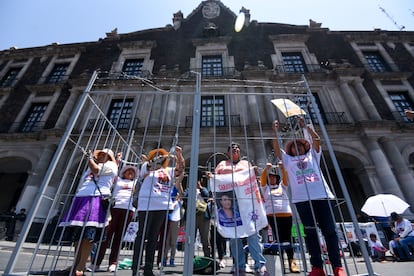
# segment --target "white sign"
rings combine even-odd
[[[238,238],[250,236],[263,228],[268,224],[265,210],[257,183],[255,174],[253,169],[244,170],[228,174],[217,174],[209,180],[210,190],[213,191],[216,205],[215,212],[216,223],[219,232],[223,237],[230,238]]]

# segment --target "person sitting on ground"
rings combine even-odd
[[[394,253],[398,253],[399,260],[402,261],[414,260],[414,256],[410,253],[409,246],[414,246],[414,235],[413,228],[411,222],[395,212],[391,212],[391,218],[394,222],[393,224],[392,231],[398,235],[394,239]]]
[[[368,242],[369,247],[371,251],[371,257],[373,261],[374,262],[378,261],[380,262],[384,262],[385,260],[385,252],[389,251],[383,246],[383,245],[381,241],[377,239],[377,237],[375,233],[371,233],[369,236],[370,238]]]

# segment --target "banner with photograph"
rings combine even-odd
[[[364,240],[368,240],[371,233],[373,233],[377,235],[378,238],[380,236],[379,235],[378,231],[374,222],[369,222],[367,223],[358,223],[358,225],[360,229],[362,237]],[[343,226],[343,230],[346,238],[349,242],[354,242],[358,241],[358,238],[355,231],[355,228],[352,222],[345,222],[340,224],[344,225]]]
[[[216,205],[215,212],[216,223],[219,233],[226,238],[238,238],[250,236],[268,225],[267,219],[255,174],[253,168],[240,171],[229,174],[217,174],[209,180],[209,186],[214,195]]]

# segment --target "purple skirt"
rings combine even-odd
[[[63,217],[59,226],[90,226],[94,227],[103,228],[108,225],[108,219],[106,213],[101,205],[101,196],[88,196],[86,197],[75,197],[69,210]]]

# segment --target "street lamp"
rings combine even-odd
[[[234,27],[236,32],[240,32],[243,28],[243,27],[248,25],[250,20],[250,11],[247,9],[243,7],[242,7],[236,19]]]

